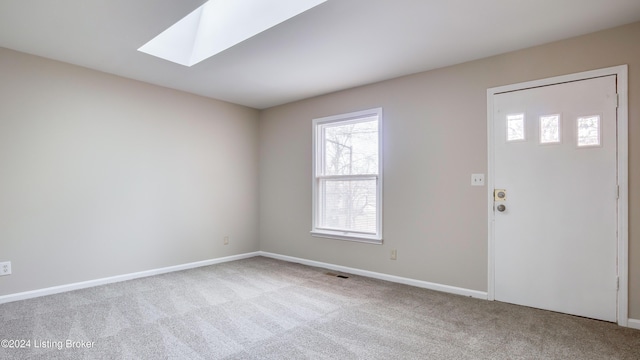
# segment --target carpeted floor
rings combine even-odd
[[[351,275],[347,279],[327,275],[327,270],[260,257],[254,258],[0,305],[0,339],[29,340],[29,347],[20,349],[0,348],[0,359],[344,359],[640,359],[640,331],[621,327],[614,324],[502,303],[479,300]]]

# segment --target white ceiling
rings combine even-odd
[[[0,46],[146,82],[261,109],[322,94],[502,53],[592,32],[640,20],[640,0],[330,0],[190,68],[159,59],[137,51],[139,47],[201,5],[206,0],[0,0]]]

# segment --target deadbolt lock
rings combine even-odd
[[[494,200],[497,201],[505,201],[506,199],[506,190],[504,189],[495,189],[494,192]]]

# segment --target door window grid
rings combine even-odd
[[[600,115],[579,116],[576,120],[576,144],[577,148],[596,147],[601,146],[601,120]],[[560,114],[552,114],[550,115],[543,115],[539,117],[538,128],[539,144],[543,145],[552,144],[558,144],[562,142],[562,123]],[[521,142],[526,141],[526,125],[524,112],[517,114],[510,114],[506,116],[506,137],[507,142]]]

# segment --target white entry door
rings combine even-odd
[[[613,322],[617,321],[617,174],[616,113],[617,103],[615,75],[498,94],[494,95],[494,182],[497,193],[494,202],[494,288],[496,300]]]

